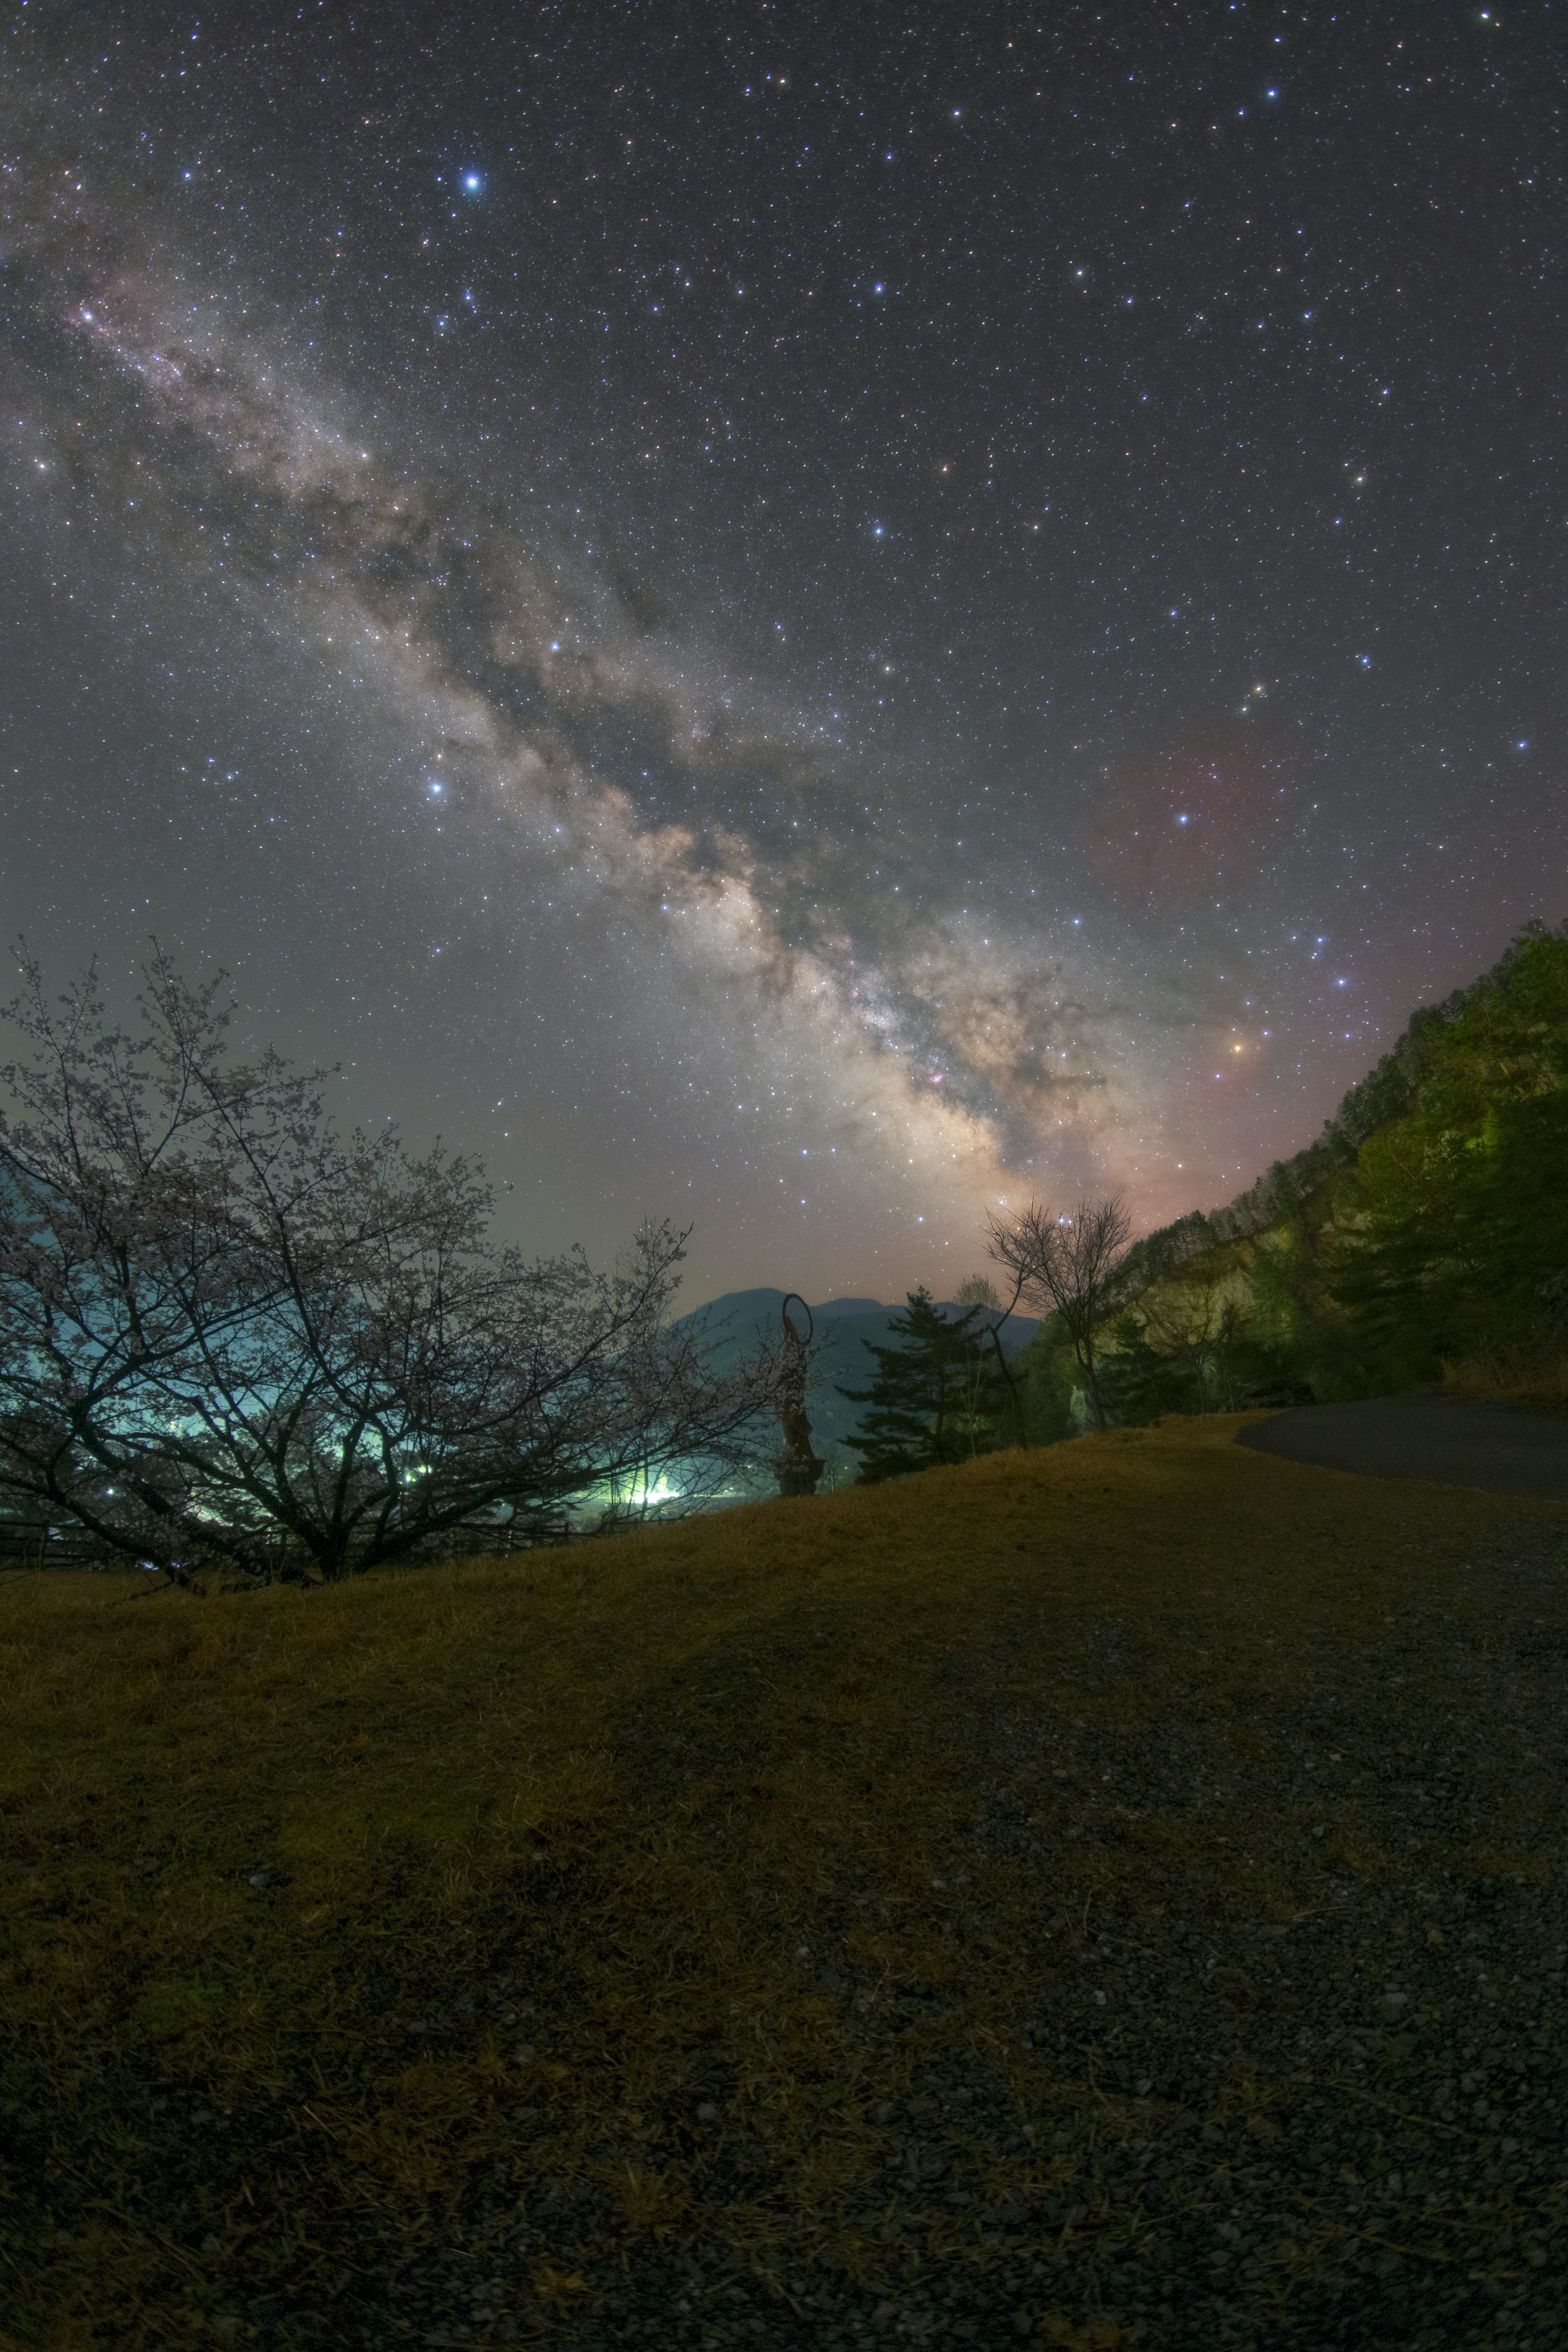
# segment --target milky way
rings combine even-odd
[[[14,33],[5,58],[3,388],[8,531],[2,911],[56,970],[96,949],[119,986],[153,931],[193,967],[232,970],[246,1036],[343,1065],[340,1108],[483,1150],[531,1246],[607,1245],[644,1210],[696,1221],[700,1286],[755,1280],[886,1294],[971,1271],[987,1203],[1118,1183],[1146,1223],[1227,1197],[1310,1135],[1421,1001],[1474,974],[1528,916],[1563,914],[1561,57],[1550,11],[1316,23],[1260,8],[971,29],[967,11],[696,21],[613,9],[455,13],[437,38],[326,7],[279,26],[80,16]]]

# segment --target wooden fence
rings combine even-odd
[[[123,1570],[132,1564],[129,1556],[101,1545],[88,1530],[68,1526],[54,1528],[19,1521],[0,1521],[0,1570]],[[564,1513],[530,1515],[499,1525],[473,1524],[428,1539],[411,1557],[411,1565],[421,1560],[502,1556],[544,1545],[568,1542],[574,1532]],[[273,1577],[284,1571],[292,1548],[282,1537],[266,1548]]]
[[[107,1551],[89,1531],[76,1528],[55,1528],[26,1523],[0,1523],[0,1570],[92,1569],[125,1565],[124,1558]]]

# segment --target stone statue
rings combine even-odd
[[[805,1409],[808,1348],[814,1336],[814,1321],[808,1306],[798,1294],[789,1294],[782,1304],[783,1347],[777,1407],[784,1444],[773,1465],[782,1496],[814,1495],[825,1464],[814,1453],[811,1443],[811,1426]],[[793,1300],[805,1313],[808,1328],[803,1339],[787,1312]]]

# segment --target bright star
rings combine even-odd
[[[477,173],[466,174],[463,184],[469,193],[477,192],[482,184],[480,175]]]

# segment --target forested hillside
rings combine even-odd
[[[1529,925],[1493,970],[1439,1005],[1418,1012],[1394,1049],[1349,1096],[1314,1145],[1269,1171],[1224,1211],[1189,1216],[1139,1243],[1126,1262],[1121,1311],[1110,1331],[1121,1419],[1237,1402],[1247,1390],[1306,1383],[1320,1399],[1383,1392],[1438,1381],[1551,1395],[1563,1391],[1568,1319],[1568,929]],[[1031,1353],[1042,1371],[1051,1350],[1048,1327]]]
[[[1125,1258],[1098,1345],[1110,1417],[1123,1424],[1256,1402],[1343,1399],[1436,1384],[1568,1402],[1568,926],[1529,925],[1492,971],[1437,1005],[1417,1012],[1394,1047],[1346,1097],[1312,1146],[1270,1170],[1224,1210],[1190,1215],[1137,1243]],[[895,1308],[856,1297],[815,1308],[817,1346],[809,1405],[816,1443],[836,1478],[888,1475],[916,1465],[913,1457],[870,1461],[866,1433],[884,1408],[933,1420],[907,1398],[861,1393],[896,1330]],[[1001,1327],[1013,1379],[964,1423],[967,1452],[1016,1444],[1020,1422],[1031,1446],[1071,1435],[1087,1423],[1080,1372],[1054,1316],[1041,1324],[1016,1315]],[[696,1318],[713,1337],[717,1356],[776,1326],[783,1293],[763,1290],[729,1295]]]

